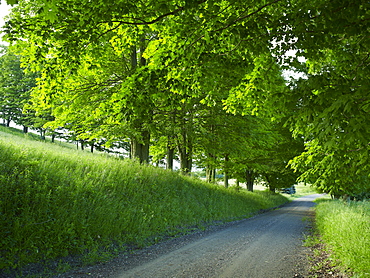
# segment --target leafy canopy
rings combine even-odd
[[[285,0],[261,1],[204,0],[138,1],[120,0],[113,4],[98,0],[88,2],[74,0],[32,1],[20,0],[5,27],[8,41],[22,41],[28,61],[36,68],[44,73],[40,88],[41,103],[57,106],[69,99],[68,94],[74,93],[75,99],[82,98],[75,86],[71,92],[65,92],[71,80],[80,85],[84,78],[95,80],[96,84],[102,84],[115,74],[121,73],[120,85],[106,86],[107,95],[96,93],[96,100],[105,97],[102,107],[91,105],[85,111],[95,119],[104,119],[103,126],[109,121],[113,121],[124,111],[129,111],[132,119],[139,119],[140,128],[152,131],[155,126],[150,127],[151,113],[156,110],[157,103],[171,103],[174,109],[189,98],[200,101],[205,105],[221,102],[228,112],[246,114],[257,114],[276,119],[288,118],[286,123],[296,134],[307,142],[307,150],[291,164],[308,172],[302,177],[314,178],[325,191],[332,192],[331,185],[340,193],[350,192],[346,184],[357,184],[358,176],[367,176],[369,171],[369,110],[370,104],[369,89],[369,36],[370,2],[363,0],[356,1],[342,0],[289,1]],[[304,73],[304,77],[299,80],[293,79],[286,87],[280,75],[283,68]],[[134,123],[126,117],[119,118],[120,127],[123,121],[136,130],[138,122]],[[297,51],[295,57],[288,57],[287,50]],[[68,118],[68,113],[60,113],[59,119]],[[133,53],[138,66],[132,68]],[[304,57],[306,62],[299,62],[298,56]],[[312,162],[305,160],[307,155],[312,158]],[[95,93],[86,95],[95,99]],[[307,177],[312,171],[315,175]],[[346,171],[337,171],[345,167]]]

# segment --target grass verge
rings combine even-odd
[[[188,227],[201,226],[214,221],[230,221],[248,217],[261,210],[275,207],[287,202],[287,197],[266,192],[248,192],[243,190],[238,192],[232,188],[226,189],[222,187],[205,183],[197,179],[181,176],[176,173],[149,166],[143,166],[130,160],[125,160],[63,148],[55,144],[33,141],[10,134],[0,133],[0,258],[0,275],[20,270],[25,266],[36,262],[40,263],[58,259],[61,263],[54,268],[61,270],[69,268],[61,258],[78,254],[86,264],[107,260],[129,246],[142,247],[156,242],[165,236],[174,236]]]
[[[337,200],[327,200],[321,199],[316,207],[316,228],[321,240],[325,245],[329,254],[332,265],[338,267],[344,272],[349,272],[353,273],[354,277],[370,277],[370,201],[354,202],[345,202]]]

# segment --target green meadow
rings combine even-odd
[[[49,261],[73,255],[81,258],[82,263],[87,264],[108,260],[117,253],[133,248],[138,248],[152,244],[169,237],[174,237],[195,229],[203,228],[217,221],[225,222],[250,217],[260,210],[278,206],[289,201],[285,196],[264,191],[248,192],[206,183],[198,179],[185,176],[149,165],[141,165],[129,159],[121,159],[102,154],[94,154],[60,146],[59,144],[32,140],[27,136],[5,133],[3,126],[0,131],[0,239],[0,269],[7,271],[21,268],[31,263]]]

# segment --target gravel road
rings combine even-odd
[[[101,264],[71,272],[57,277],[109,277],[113,278],[140,277],[146,278],[191,277],[216,277],[271,278],[308,277],[308,264],[307,255],[308,249],[302,246],[303,234],[308,223],[304,221],[310,214],[310,208],[315,204],[311,201],[322,195],[316,194],[297,199],[282,208],[264,213],[245,220],[237,221],[226,225],[161,243],[142,250],[134,254],[122,256],[108,263]]]

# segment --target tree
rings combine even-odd
[[[279,138],[277,133],[272,128],[272,124],[269,119],[253,116],[244,117],[243,133],[244,140],[240,141],[240,145],[237,151],[230,154],[229,157],[229,169],[233,176],[240,182],[245,182],[247,186],[247,191],[253,191],[254,183],[255,179],[265,170],[270,162],[271,156],[270,152],[273,151],[277,144]]]
[[[302,137],[294,138],[289,130],[286,126],[283,126],[284,121],[282,121],[273,123],[273,132],[276,133],[276,140],[273,147],[268,151],[269,157],[264,166],[265,166],[259,174],[261,175],[261,180],[265,181],[271,192],[275,192],[276,189],[290,187],[296,184],[297,180],[300,175],[300,171],[295,171],[289,166],[289,162],[304,151],[304,143]]]
[[[27,132],[29,126],[32,125],[33,119],[33,115],[24,110],[24,106],[30,102],[30,91],[36,84],[36,80],[37,74],[26,72],[20,61],[20,57],[13,53],[5,46],[1,46],[0,61],[0,106],[2,117],[7,123],[6,125],[9,126],[11,120],[18,124],[24,126],[24,132]]]
[[[298,25],[292,33],[296,38],[296,46],[307,61],[304,65],[296,64],[295,68],[305,73],[305,77],[291,84],[292,90],[289,95],[281,96],[274,95],[270,100],[276,103],[278,99],[284,98],[288,108],[294,111],[289,121],[290,125],[295,132],[304,138],[307,143],[307,149],[302,155],[293,160],[292,165],[295,169],[304,170],[302,179],[311,182],[324,192],[330,193],[334,196],[369,196],[370,188],[368,183],[370,138],[369,129],[369,108],[370,100],[368,76],[369,72],[369,37],[363,35],[369,30],[368,13],[369,3],[362,1],[351,2],[347,1],[340,1],[320,2],[314,7],[307,3],[310,13],[306,14],[306,19]],[[287,19],[294,15],[287,13]]]
[[[148,162],[149,156],[150,125],[153,107],[151,97],[150,76],[148,77],[145,68],[145,59],[142,54],[145,48],[140,39],[129,48],[124,50],[115,50],[114,43],[106,43],[95,47],[93,51],[85,55],[78,70],[72,73],[66,68],[60,67],[58,75],[50,78],[44,75],[40,83],[40,87],[32,94],[37,111],[48,107],[52,109],[55,120],[45,125],[52,128],[64,127],[75,133],[77,140],[97,141],[102,140],[106,141],[108,145],[114,142],[131,141],[131,157],[136,157],[142,162]],[[52,63],[43,61],[45,67],[50,67]],[[139,49],[135,46],[140,43]]]

